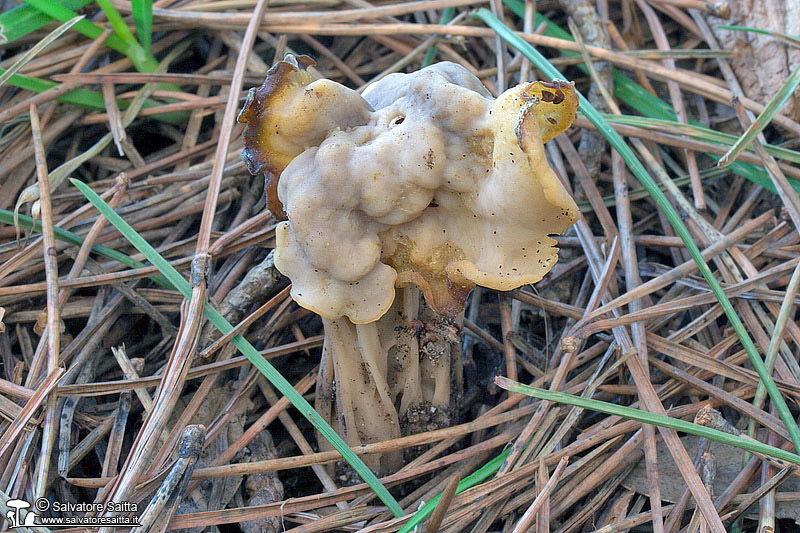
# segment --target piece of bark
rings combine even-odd
[[[216,309],[231,323],[235,325],[251,310],[253,306],[262,304],[286,284],[286,280],[275,267],[273,259],[274,251],[270,251],[268,255],[257,265],[253,267],[237,285],[230,291]],[[211,323],[207,323],[201,336],[198,350],[208,346],[221,336],[218,330]]]
[[[282,483],[275,472],[247,475],[243,487],[245,506],[263,505],[282,500],[284,496]],[[259,461],[276,458],[277,456],[270,433],[263,430],[248,446],[250,452],[249,461]],[[277,516],[239,523],[239,526],[243,533],[275,533],[282,531],[281,522]]]
[[[800,64],[800,49],[789,46],[774,37],[753,32],[733,31],[719,28],[718,25],[736,25],[783,32],[794,35],[800,34],[800,2],[775,0],[730,0],[730,19],[724,19],[708,16],[708,22],[723,49],[732,51],[733,55],[728,59],[747,97],[762,103],[766,104],[785,81],[791,71]],[[800,92],[795,91],[781,111],[795,120],[800,120]]]

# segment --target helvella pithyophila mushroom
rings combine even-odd
[[[307,69],[314,63],[310,58],[289,56],[271,69],[263,86],[251,90],[239,121],[247,124],[243,157],[251,173],[266,175],[269,210],[284,221],[277,226],[275,266],[292,281],[291,295],[298,304],[322,316],[325,339],[316,394],[316,408],[352,447],[448,425],[457,406],[461,383],[460,320],[469,292],[477,285],[503,291],[539,281],[557,261],[557,249],[550,235],[563,233],[580,216],[576,205],[546,161],[543,144],[571,126],[578,106],[573,84],[562,81],[526,83],[510,89],[494,99],[472,73],[453,63],[439,63],[411,74],[392,74],[370,85],[360,94],[328,79],[315,79]],[[401,458],[397,453],[367,458],[370,466],[383,473],[397,469]]]

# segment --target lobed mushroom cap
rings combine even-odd
[[[540,280],[557,261],[557,249],[550,234],[560,234],[579,218],[577,206],[547,164],[542,144],[571,125],[578,104],[573,85],[564,81],[528,83],[508,90],[494,101],[477,78],[458,65],[442,62],[412,74],[393,74],[365,89],[363,97],[329,81],[319,87],[322,96],[310,97],[307,91],[321,82],[281,85],[280,116],[262,118],[254,111],[247,114],[250,154],[258,152],[249,139],[258,139],[268,166],[275,151],[283,167],[275,190],[289,220],[278,226],[275,265],[293,281],[292,295],[299,304],[328,318],[347,317],[356,324],[378,320],[391,306],[396,285],[417,284],[433,309],[452,316],[460,312],[474,284],[505,291]],[[311,117],[307,107],[320,99],[315,112]],[[257,94],[244,111],[254,108]],[[279,120],[295,120],[285,127]]]

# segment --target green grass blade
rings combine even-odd
[[[708,179],[719,176],[728,171],[714,167],[700,170],[700,176],[702,180]],[[647,190],[643,188],[631,189],[629,193],[630,200],[638,200],[649,197]],[[595,211],[588,200],[575,201],[582,213],[589,213]],[[687,174],[671,179],[678,186],[684,186],[690,183],[690,176]],[[604,205],[611,207],[616,205],[616,200],[613,194],[608,196],[603,196],[603,201]],[[663,184],[658,187],[663,191],[667,189]],[[770,181],[765,175],[764,180]]]
[[[760,114],[731,148],[718,162],[718,166],[722,167],[726,166],[736,159],[740,152],[750,145],[757,135],[763,131],[775,115],[794,92],[800,84],[800,66],[797,66],[779,89],[773,96]]]
[[[669,428],[681,432],[706,438],[752,452],[776,458],[800,466],[800,455],[750,439],[716,430],[697,424],[679,419],[596,400],[581,397],[569,394],[532,387],[510,380],[504,377],[497,377],[494,382],[501,388],[543,400],[580,407],[585,409],[621,417],[656,426]]]
[[[740,137],[721,132],[693,123],[686,124],[671,120],[658,119],[651,117],[645,117],[626,115],[603,114],[604,118],[612,123],[629,125],[647,129],[659,130],[664,127],[673,129],[694,139],[731,147]],[[800,152],[782,147],[764,143],[764,147],[770,155],[779,159],[795,163],[800,163]]]
[[[0,14],[0,44],[12,42],[39,29],[48,23],[52,21],[51,17],[28,5],[23,4]],[[72,10],[78,10],[87,4],[92,0],[59,0],[59,3],[67,9]]]
[[[59,26],[38,42],[30,49],[23,54],[16,62],[0,75],[0,87],[6,83],[14,74],[48,46],[70,28],[84,18],[84,16],[77,16]]]
[[[732,25],[717,25],[718,28],[732,31],[753,32],[771,36],[783,41],[791,46],[800,47],[800,37],[787,33],[764,29]]]
[[[512,449],[508,448],[496,457],[489,461],[482,467],[470,475],[460,481],[455,494],[459,494],[465,490],[474,486],[497,472]],[[399,531],[399,533],[409,533],[415,529],[435,508],[441,497],[441,493],[422,506],[414,515]]]
[[[103,11],[112,27],[115,34],[123,41],[133,46],[139,46],[138,42],[120,14],[110,1],[111,0],[96,0],[98,4]]]
[[[800,262],[795,269],[786,288],[785,293],[775,324],[774,329],[767,352],[766,359],[766,367],[771,371],[773,370],[777,356],[783,337],[784,329],[794,307],[794,300],[800,286]],[[766,397],[766,392],[763,383],[759,382],[755,395],[752,402],[755,407],[762,409]],[[756,433],[756,423],[752,418],[748,423],[747,434],[753,438]]]
[[[157,61],[133,40],[133,42],[121,39],[117,34],[111,34],[104,43],[111,48],[123,54],[130,59],[136,69],[142,72],[152,72],[158,65]],[[76,16],[74,12],[51,0],[24,0],[31,6],[54,19],[63,22],[70,20]],[[75,29],[90,39],[96,39],[104,32],[103,28],[85,19],[75,25]]]
[[[48,0],[25,0],[29,5],[57,21],[66,22],[77,16],[73,11],[55,2]],[[75,29],[85,36],[91,39],[96,39],[102,35],[105,29],[92,22],[84,19],[75,25]],[[129,45],[115,35],[110,35],[106,40],[106,44],[110,47],[126,55]]]
[[[800,450],[800,430],[785,401],[776,386],[749,334],[710,268],[703,258],[698,247],[680,216],[628,145],[583,95],[578,92],[580,112],[591,121],[620,155],[626,164],[639,181],[649,192],[653,200],[665,215],[698,267],[731,324],[748,356],[752,365],[758,374],[790,436],[796,450]],[[482,20],[504,40],[527,57],[539,70],[549,77],[565,79],[563,75],[534,48],[509,29],[487,9],[481,8],[474,16]]]
[[[334,431],[294,387],[241,335],[235,335],[231,342],[292,404],[323,436],[327,440],[374,491],[379,498],[396,517],[404,516],[404,512],[397,502],[374,474]],[[71,178],[71,183],[77,187],[86,197],[131,244],[144,255],[185,298],[191,298],[192,288],[188,281],[148,243],[112,209],[87,184]],[[215,309],[209,303],[204,304],[204,316],[224,335],[233,330],[233,326]]]
[[[143,268],[147,265],[130,257],[123,253],[108,247],[98,244],[94,244],[91,251],[112,260],[115,260],[133,269]],[[54,227],[55,238],[61,241],[77,246],[81,246],[85,239],[79,235],[59,227]],[[41,221],[34,222],[32,218],[24,215],[17,215],[19,226],[32,230],[38,233],[42,231]],[[14,225],[14,212],[0,209],[0,222],[9,225]],[[162,275],[154,275],[149,278],[166,289],[176,290]]]
[[[732,170],[754,183],[776,194],[777,191],[771,179],[765,170],[750,164],[742,163],[737,161],[732,163],[728,168]],[[793,178],[790,182],[793,188],[800,194],[800,184]],[[718,156],[708,156],[714,159],[718,159]]]
[[[57,98],[57,101],[82,107],[93,109],[101,110],[105,109],[103,99],[101,94],[96,92],[83,89],[76,89]],[[8,84],[31,92],[41,93],[60,84],[51,81],[14,74],[8,78]],[[0,74],[4,73],[5,69],[0,69]]]
[[[106,110],[102,93],[78,88],[56,98],[58,102],[96,110]],[[38,93],[43,92],[59,85],[55,82],[14,74],[9,79],[7,83],[16,87]],[[185,124],[187,115],[185,112],[173,112],[154,115],[151,118],[173,125]],[[118,99],[117,103],[121,110],[127,109],[131,105],[129,101]],[[144,108],[156,107],[164,104],[149,100],[144,103]],[[4,73],[4,69],[0,69],[0,74]]]
[[[152,39],[152,14],[153,0],[131,0],[132,12],[136,28],[136,35],[141,46],[150,54]]]
[[[159,67],[159,63],[150,52],[139,44],[110,0],[97,0],[113,27],[115,32],[107,37],[105,43],[111,48],[125,55],[139,72],[154,72]],[[51,0],[24,0],[30,5],[56,20],[64,22],[74,17],[74,13],[58,3]],[[97,39],[105,30],[99,26],[84,19],[75,25],[75,29],[91,39]],[[173,83],[163,83],[158,86],[165,90],[181,92],[180,87]],[[188,114],[182,113],[179,115],[167,116],[165,121],[169,122],[179,116],[183,121]],[[158,119],[164,119],[159,114]]]

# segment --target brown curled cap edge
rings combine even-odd
[[[334,130],[366,124],[372,110],[359,94],[335,82],[325,79],[317,79],[308,69],[316,64],[310,57],[288,54],[285,59],[272,67],[262,85],[249,91],[244,107],[237,120],[248,125],[243,135],[245,147],[242,158],[251,174],[265,174],[268,207],[278,219],[285,220],[287,215],[277,192],[281,175],[292,160],[310,147],[317,146]]]
[[[540,280],[556,262],[558,249],[550,235],[562,233],[580,217],[577,206],[547,163],[543,144],[570,127],[579,102],[573,84],[562,80],[524,84],[510,89],[494,100],[472,74],[454,63],[440,63],[411,74],[392,74],[369,86],[361,95],[327,79],[314,81],[297,59],[272,68],[264,85],[252,93],[238,121],[247,123],[245,160],[251,173],[272,173],[271,201],[280,205],[288,219],[277,226],[275,266],[292,280],[292,296],[299,304],[327,318],[347,317],[356,324],[376,321],[391,307],[397,286],[417,285],[430,306],[443,315],[454,316],[463,311],[467,296],[475,285],[506,291]]]
[[[296,153],[287,152],[286,147],[276,142],[280,135],[280,126],[275,119],[280,117],[274,110],[285,104],[294,89],[310,84],[315,79],[307,71],[308,67],[317,65],[313,59],[304,55],[298,56],[288,55],[286,59],[275,64],[268,72],[265,80],[259,88],[254,87],[249,90],[244,106],[237,118],[237,122],[248,125],[243,134],[245,147],[240,156],[252,175],[264,174],[268,208],[278,220],[286,220],[286,215],[277,194],[277,186],[280,175]]]

